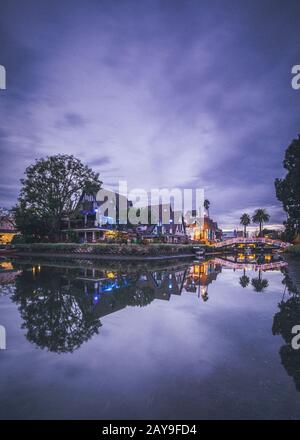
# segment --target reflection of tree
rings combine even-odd
[[[99,320],[93,320],[91,317],[90,303],[87,297],[82,295],[82,291],[78,292],[65,282],[59,271],[52,268],[47,268],[47,271],[35,272],[27,271],[23,271],[16,281],[16,291],[12,297],[15,302],[19,304],[19,308],[21,316],[24,321],[22,327],[27,329],[27,339],[41,348],[46,348],[50,351],[61,353],[66,352],[72,352],[81,346],[81,344],[91,338],[93,334],[98,333],[101,324]]]
[[[279,353],[280,353],[281,361],[289,376],[293,377],[295,385],[297,390],[300,391],[300,350],[294,350],[291,346],[291,341],[294,336],[291,331],[294,325],[300,325],[300,300],[299,296],[294,295],[286,301],[281,301],[278,306],[280,311],[274,315],[272,331],[273,335],[281,335],[286,344],[281,347]]]
[[[289,293],[294,294],[298,293],[297,287],[295,285],[291,277],[290,276],[288,268],[285,267],[281,269],[282,274],[283,272],[284,277],[282,281],[282,283],[287,289]]]
[[[261,292],[266,288],[267,288],[269,284],[267,279],[262,279],[261,274],[261,270],[259,270],[259,275],[257,278],[253,278],[251,281],[251,283],[253,287],[256,292]]]
[[[149,286],[136,286],[134,283],[133,285],[119,289],[116,292],[119,301],[123,301],[124,306],[137,306],[141,307],[149,305],[153,301],[155,297],[155,293],[153,288]]]
[[[139,306],[141,307],[149,305],[154,299],[154,291],[155,290],[150,287],[140,287],[133,289],[132,293],[128,297],[128,305],[133,306]]]
[[[248,276],[244,275],[241,278],[240,276],[240,280],[239,282],[242,287],[245,288],[249,285],[250,279]]]
[[[239,282],[242,287],[245,288],[249,285],[250,279],[246,274],[246,272],[244,268],[243,274],[244,275],[240,277]]]

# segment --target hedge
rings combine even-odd
[[[82,244],[66,243],[33,243],[31,244],[17,244],[13,247],[18,251],[22,252],[43,253],[52,254],[50,253],[69,254],[86,254],[103,255],[107,254],[122,255],[164,255],[189,254],[193,252],[193,245],[173,244],[149,244],[145,245],[133,244],[101,243],[86,243]]]

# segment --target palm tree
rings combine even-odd
[[[246,213],[244,213],[240,218],[240,222],[244,227],[244,237],[246,237],[246,227],[251,223],[251,219],[250,216]]]
[[[239,282],[242,287],[245,288],[249,285],[250,280],[248,276],[246,275],[242,275],[244,276],[240,277]]]
[[[256,292],[261,292],[266,288],[268,287],[269,283],[267,279],[262,279],[261,272],[261,270],[259,270],[259,275],[257,278],[253,278],[251,281],[251,283],[253,287]]]
[[[204,207],[206,210],[209,218],[209,213],[210,201],[207,199],[205,199],[204,202]]]
[[[268,222],[270,218],[270,215],[267,213],[265,209],[256,209],[252,218],[253,223],[258,223],[259,225],[259,235],[261,235],[263,223]]]
[[[249,285],[250,279],[246,274],[246,272],[245,267],[243,271],[243,276],[241,276],[239,280],[239,284],[244,288],[245,288]]]

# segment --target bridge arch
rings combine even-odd
[[[263,244],[268,245],[273,247],[284,248],[285,248],[291,245],[290,244],[280,240],[276,240],[262,237],[254,237],[250,238],[236,237],[238,238],[229,239],[219,242],[215,243],[214,246],[216,248],[220,248],[232,246],[240,244]]]

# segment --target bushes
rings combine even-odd
[[[33,243],[29,244],[15,244],[15,248],[19,251],[52,254],[56,253],[63,254],[82,254],[105,255],[129,255],[148,256],[171,255],[189,254],[193,252],[193,248],[189,245],[173,244],[146,244],[148,245],[132,244],[104,243],[87,243],[83,244],[67,243]]]
[[[300,245],[295,245],[293,246],[289,246],[286,250],[287,253],[294,256],[300,257]]]

